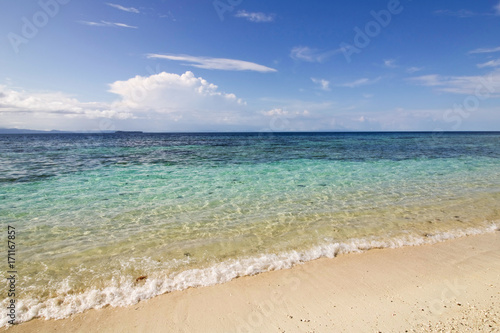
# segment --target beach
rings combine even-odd
[[[418,3],[413,0],[304,2],[220,0],[201,1],[91,1],[43,0],[35,1],[4,1],[0,29],[5,37],[0,59],[4,64],[0,86],[0,215],[1,237],[0,332],[185,332],[500,332],[500,116],[500,46],[496,32],[500,17],[500,0]]]
[[[500,51],[496,32],[500,16],[500,0],[418,4],[413,0],[304,2],[240,1],[235,0],[193,1],[106,2],[92,1],[41,0],[4,2],[0,27],[5,37],[0,58],[5,64],[0,81],[0,213],[3,285],[0,289],[0,331],[25,332],[450,332],[499,331],[498,307],[500,199]]]
[[[307,296],[328,294],[334,300],[345,289],[342,304],[349,303],[350,295],[377,275],[379,266],[389,274],[380,283],[388,281],[413,267],[414,259],[401,257],[394,267],[357,263],[358,259],[384,252],[381,260],[394,252],[381,249],[427,249],[438,243],[480,235],[494,233],[499,226],[500,176],[498,133],[447,133],[437,138],[430,133],[313,133],[260,135],[251,133],[209,134],[120,133],[105,135],[62,134],[53,135],[0,136],[0,218],[10,231],[9,283],[15,291],[1,300],[2,307],[7,309],[15,301],[15,308],[0,314],[0,327],[12,322],[10,312],[15,312],[15,323],[20,324],[34,320],[59,320],[108,311],[181,295],[191,295],[192,290],[217,290],[250,281],[235,291],[236,301],[231,307],[240,311],[228,317],[224,306],[212,318],[224,318],[234,328],[238,319],[244,331],[255,331],[247,316],[267,309],[255,295],[285,297],[286,309],[298,306],[314,307]],[[268,276],[286,276],[291,272],[306,272],[306,277],[290,275],[293,290],[276,286],[286,282],[269,282],[252,290],[253,282]],[[159,306],[171,324],[185,312],[181,309]],[[229,304],[221,292],[192,304]],[[356,267],[367,267],[368,274],[360,275],[358,270],[341,272],[337,266],[344,260]],[[367,284],[362,295],[385,289],[380,285]],[[336,283],[353,281],[362,275],[364,279],[337,291]],[[279,315],[273,314],[258,325],[271,324]],[[278,311],[279,297],[267,305]],[[188,324],[188,331],[197,330],[196,324]],[[309,290],[308,284],[324,289]],[[369,300],[374,307],[379,301]],[[332,317],[330,325],[339,321]],[[321,318],[331,318],[324,312]]]
[[[239,278],[224,284],[169,293],[128,307],[92,310],[61,320],[36,319],[10,328],[9,332],[268,332],[497,332],[500,328],[500,231],[465,237],[429,245],[415,246],[392,249],[378,249],[312,261],[288,269]]]

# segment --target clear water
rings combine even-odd
[[[5,244],[7,225],[15,226],[17,233],[18,304],[18,318],[21,322],[37,316],[60,318],[91,308],[126,305],[169,291],[224,282],[239,276],[288,267],[300,262],[344,252],[365,250],[370,248],[421,244],[464,235],[494,230],[500,219],[500,133],[448,133],[440,135],[428,133],[302,133],[298,134],[128,134],[0,135],[0,220]],[[0,324],[5,324],[7,319],[2,311]]]

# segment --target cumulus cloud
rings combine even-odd
[[[120,96],[120,100],[113,103],[113,107],[120,110],[152,111],[160,113],[179,113],[197,110],[218,109],[245,104],[242,100],[237,98],[234,94],[221,92],[219,91],[217,86],[200,77],[196,77],[192,72],[188,71],[181,75],[164,72],[145,77],[139,76],[123,81],[117,81],[111,84],[109,91]]]
[[[149,58],[173,60],[174,61],[181,61],[188,62],[184,65],[200,68],[219,70],[242,71],[272,72],[276,72],[277,70],[269,67],[246,61],[238,60],[234,59],[218,58],[203,57],[184,55],[178,55],[148,54],[147,57]]]
[[[421,85],[435,87],[440,91],[458,94],[469,94],[471,95],[479,93],[483,95],[487,94],[491,97],[500,97],[500,70],[498,69],[481,76],[443,76],[435,74],[422,76],[409,79],[409,81]]]
[[[111,109],[106,103],[92,102],[81,102],[77,99],[60,92],[28,92],[24,90],[18,90],[9,88],[5,86],[0,86],[0,113],[14,113],[51,114],[51,115],[70,118],[107,118],[126,119],[134,117],[130,112],[121,112]]]
[[[276,17],[272,14],[267,14],[259,12],[248,12],[244,10],[239,10],[235,15],[235,17],[248,19],[247,20],[249,21],[258,23],[263,22],[270,22],[274,21],[274,17]]]
[[[63,129],[70,130],[86,128],[94,130],[110,130],[118,128],[138,129],[175,130],[174,123],[181,123],[184,129],[216,128],[223,129],[229,126],[248,124],[245,113],[246,103],[234,94],[220,91],[218,86],[188,71],[181,75],[164,72],[147,76],[138,76],[122,81],[115,81],[109,85],[109,91],[117,97],[114,102],[82,102],[75,98],[59,92],[32,92],[0,86],[0,122],[3,126],[38,129]],[[102,119],[108,119],[111,125],[102,125]]]

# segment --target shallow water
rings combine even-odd
[[[494,230],[500,218],[500,133],[450,133],[438,135],[427,133],[303,133],[295,134],[129,134],[0,135],[0,220],[4,229],[14,225],[17,232],[17,259],[19,300],[18,319],[22,321],[38,316],[61,318],[86,309],[130,304],[169,291],[224,282],[238,276],[289,267],[302,261],[375,247],[390,247],[428,243],[455,237]],[[148,277],[136,282],[138,276]]]

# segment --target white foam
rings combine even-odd
[[[147,279],[144,284],[138,285],[132,281],[112,281],[110,286],[100,290],[92,289],[80,294],[74,294],[49,299],[42,302],[34,299],[19,300],[17,311],[17,322],[24,322],[39,317],[50,319],[63,319],[73,314],[82,312],[89,309],[98,309],[108,305],[115,307],[131,305],[158,295],[173,291],[186,289],[192,287],[208,286],[227,282],[237,277],[253,275],[264,272],[290,268],[294,265],[324,257],[333,258],[339,254],[362,252],[376,248],[396,248],[404,246],[412,246],[435,243],[455,238],[492,232],[497,231],[497,225],[493,224],[483,229],[471,228],[464,230],[456,230],[422,237],[408,236],[388,240],[366,239],[352,239],[347,242],[336,243],[332,242],[316,246],[306,251],[292,251],[279,254],[264,254],[259,256],[226,261],[204,269],[192,269],[161,279]],[[8,325],[8,318],[3,310],[0,326]],[[6,307],[6,299],[2,303],[2,308]]]

